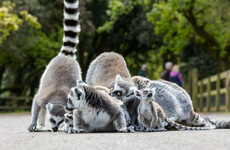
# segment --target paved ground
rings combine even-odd
[[[96,150],[104,149],[108,150],[113,149],[120,150],[118,149],[137,150],[148,150],[152,149],[156,150],[161,149],[172,149],[176,150],[185,149],[193,149],[212,150],[216,149],[223,150],[230,150],[230,129],[222,129],[207,131],[170,131],[166,132],[144,133],[140,132],[136,133],[99,133],[77,134],[66,134],[62,132],[51,133],[31,133],[26,130],[28,124],[30,120],[30,114],[19,114],[17,115],[0,115],[0,150],[4,150],[13,149],[19,150],[23,149],[27,150],[34,149],[32,150],[41,149],[45,150],[50,149],[92,149]],[[222,120],[230,120],[230,114],[211,114],[214,118]]]

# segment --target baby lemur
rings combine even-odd
[[[67,109],[74,109],[73,114],[73,128],[72,133],[89,132],[110,131],[127,132],[126,122],[125,119],[124,114],[120,106],[112,97],[105,93],[97,90],[93,87],[85,85],[77,85],[77,86],[71,89],[71,91],[68,96]]]
[[[135,91],[135,96],[139,98],[141,102],[140,103],[138,107],[138,120],[141,126],[142,131],[145,127],[146,129],[146,131],[162,131],[166,130],[165,128],[168,124],[178,129],[187,130],[204,130],[213,129],[210,127],[189,127],[181,125],[168,119],[165,114],[162,108],[157,103],[153,101],[154,99],[155,89],[145,88],[144,89]]]

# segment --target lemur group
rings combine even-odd
[[[206,130],[220,128],[230,128],[230,121],[217,121],[209,117],[202,117],[194,111],[191,98],[184,89],[173,83],[162,80],[151,80],[138,76],[131,77],[130,73],[126,65],[125,59],[119,54],[114,52],[105,52],[99,55],[96,59],[92,61],[88,69],[86,77],[86,82],[82,81],[81,69],[76,57],[76,47],[79,42],[79,34],[81,29],[79,22],[79,0],[64,0],[64,30],[63,43],[59,54],[50,61],[40,80],[39,88],[33,100],[31,122],[27,129],[31,132],[63,131],[67,133],[105,132],[129,132],[142,131],[146,132],[165,131],[173,128],[180,130]],[[45,120],[48,119],[52,128],[45,127]]]

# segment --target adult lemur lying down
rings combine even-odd
[[[181,123],[182,121],[186,121],[186,125],[193,126],[201,126],[219,128],[230,128],[230,121],[216,121],[213,119],[206,117],[202,117],[197,113],[194,111],[191,99],[190,97],[184,89],[177,85],[173,83],[163,80],[150,80],[146,78],[138,76],[135,76],[131,78],[135,84],[137,88],[141,89],[146,87],[151,88],[149,89],[155,88],[155,90],[154,101],[158,103],[161,106],[169,120]]]

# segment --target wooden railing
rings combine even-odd
[[[22,110],[27,111],[25,110],[29,110],[31,109],[32,97],[6,97],[0,96],[0,112],[9,111]]]
[[[188,91],[192,98],[194,109],[197,111],[230,111],[230,70],[217,74],[201,80],[198,80],[198,73],[197,69],[193,69],[189,76],[190,81],[188,82],[191,84],[186,84],[185,88]]]

